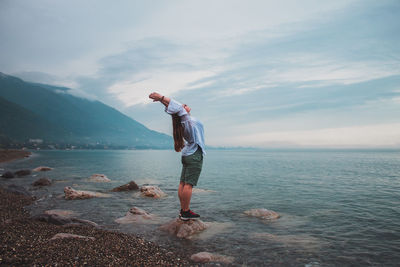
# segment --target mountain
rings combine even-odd
[[[27,142],[31,139],[41,139],[45,142],[81,145],[102,145],[120,147],[145,148],[171,148],[173,139],[167,135],[150,130],[143,125],[113,108],[99,101],[94,101],[74,96],[68,93],[69,88],[27,82],[15,77],[0,73],[0,140],[11,140],[15,142]]]

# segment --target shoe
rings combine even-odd
[[[192,219],[196,219],[200,217],[200,215],[190,210],[186,211],[186,212],[182,210],[181,211],[180,216],[179,216],[181,220],[186,221]]]

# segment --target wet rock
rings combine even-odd
[[[93,174],[90,178],[89,180],[93,182],[109,182],[111,181],[106,175],[102,174]]]
[[[202,252],[194,254],[189,258],[193,261],[199,263],[215,262],[219,262],[227,264],[233,263],[234,259],[233,257],[226,256],[212,253],[206,252]]]
[[[180,238],[190,239],[195,235],[203,231],[208,228],[207,224],[198,219],[195,220],[183,221],[179,219],[175,219],[161,226],[160,227],[161,230],[169,232],[172,235],[174,235]]]
[[[32,170],[35,172],[45,171],[49,171],[53,169],[53,168],[45,166],[40,166]]]
[[[69,218],[77,214],[74,211],[70,210],[52,209],[54,210],[47,210],[43,213],[51,215],[53,214]]]
[[[152,215],[141,209],[136,207],[132,207],[126,214],[125,217],[119,218],[114,221],[121,224],[138,223],[142,223],[151,222],[152,219],[154,219],[154,215]]]
[[[52,184],[52,181],[48,178],[41,178],[37,180],[31,185],[36,186],[47,186]]]
[[[15,177],[14,173],[10,172],[12,171],[8,171],[4,173],[3,173],[1,177],[11,179],[9,178],[14,178]]]
[[[87,241],[91,240],[94,241],[95,239],[94,237],[84,236],[74,234],[66,233],[57,233],[57,234],[53,236],[50,240],[63,239],[71,238],[76,239],[83,239]]]
[[[254,209],[248,210],[244,212],[245,214],[252,217],[256,217],[260,218],[264,220],[272,220],[277,219],[281,216],[278,213],[271,210],[266,209],[262,208],[263,209]]]
[[[37,220],[57,225],[71,225],[75,224],[82,225],[88,225],[96,227],[98,226],[97,224],[91,221],[77,218],[71,218],[57,214],[48,214],[44,213],[31,217],[35,220]]]
[[[32,196],[32,194],[23,187],[21,186],[19,186],[12,184],[7,187],[4,189],[8,192],[14,193],[16,194],[28,196]]]
[[[25,170],[20,170],[15,172],[14,174],[19,177],[26,176],[31,174],[31,170],[27,169],[23,169]]]
[[[140,189],[141,192],[143,196],[155,198],[158,198],[165,197],[167,194],[162,191],[158,186],[142,186]]]
[[[127,184],[122,185],[118,187],[112,189],[111,191],[115,192],[126,191],[139,190],[139,188],[137,184],[133,181],[132,181]]]
[[[76,190],[71,187],[68,186],[64,188],[65,198],[66,199],[70,200],[79,199],[87,199],[97,197],[109,197],[109,195],[101,193],[95,192],[90,191]]]

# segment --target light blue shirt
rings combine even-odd
[[[194,154],[199,146],[202,150],[203,155],[206,155],[205,148],[204,135],[204,131],[203,124],[198,120],[188,114],[182,105],[182,104],[170,98],[170,104],[166,107],[165,112],[171,115],[176,114],[181,117],[181,122],[184,129],[184,135],[185,145],[182,151],[182,156],[186,156]]]

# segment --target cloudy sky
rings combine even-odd
[[[147,95],[154,90],[192,106],[192,115],[204,122],[207,144],[214,146],[297,147],[400,147],[400,1],[347,0],[327,1],[309,0],[253,1],[184,0],[108,1],[0,0],[0,71],[26,80],[70,87],[73,94],[102,101],[155,130],[171,134],[170,119],[160,104],[151,102]]]

